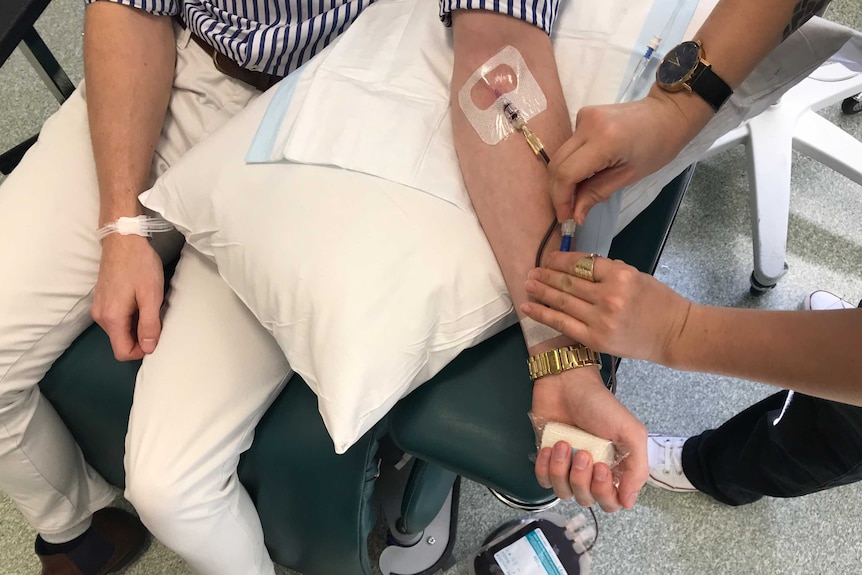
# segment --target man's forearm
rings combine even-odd
[[[767,383],[838,401],[862,405],[862,360],[859,353],[859,346],[862,339],[862,310],[813,311],[768,311],[699,306],[694,305],[677,342],[663,362],[670,367],[683,370],[715,373]]]
[[[516,306],[527,298],[523,286],[527,272],[533,265],[539,242],[554,218],[546,188],[547,172],[543,161],[535,156],[521,135],[516,133],[493,147],[484,143],[467,120],[458,103],[458,93],[471,75],[502,47],[510,44],[519,50],[547,99],[547,109],[529,122],[531,128],[542,140],[550,155],[572,134],[570,122],[549,38],[542,30],[522,21],[503,15],[478,10],[474,11],[456,11],[453,16],[455,63],[452,85],[453,121],[456,148],[465,182],[486,234],[501,266],[506,282]]]
[[[556,221],[548,193],[547,167],[533,152],[520,133],[495,145],[488,145],[478,135],[459,106],[458,94],[470,76],[502,48],[508,45],[518,50],[547,100],[546,110],[529,120],[529,128],[543,140],[547,153],[552,156],[572,134],[571,126],[550,41],[545,31],[518,19],[482,10],[465,10],[453,14],[455,61],[452,85],[452,112],[455,143],[463,176],[481,224],[499,263],[516,310],[523,322],[521,306],[527,299],[525,284],[528,272],[534,265],[540,242],[551,223]],[[646,459],[646,429],[604,386],[598,371],[592,366],[539,377],[533,386],[532,409],[535,415],[546,420],[571,424],[599,437],[611,440],[630,453],[622,465],[619,485],[612,482],[609,470],[603,465],[594,466],[586,451],[574,457],[570,446],[559,443],[553,449],[542,449],[537,457],[536,476],[542,486],[553,487],[558,497],[573,497],[584,506],[597,502],[609,513],[632,506],[648,474]],[[573,343],[569,337],[546,334],[536,337],[527,332],[529,354],[535,354]],[[559,232],[550,239],[548,254],[560,247],[560,237]]]
[[[141,210],[137,197],[147,187],[154,153],[162,127],[171,90],[175,57],[175,41],[170,17],[151,15],[136,9],[109,2],[96,2],[87,6],[85,17],[85,74],[90,131],[101,197],[99,226],[121,217],[138,215]]]

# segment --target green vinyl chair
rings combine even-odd
[[[367,540],[375,523],[376,495],[381,499],[389,528],[389,543],[380,558],[382,572],[404,575],[432,573],[446,566],[451,554],[458,500],[458,477],[465,477],[489,487],[505,502],[524,509],[540,509],[554,502],[553,494],[537,485],[528,455],[535,449],[532,427],[526,415],[531,405],[531,385],[526,368],[527,351],[518,327],[513,327],[462,353],[439,374],[396,405],[392,411],[344,455],[336,455],[319,414],[315,396],[298,375],[293,377],[258,425],[253,445],[242,457],[238,475],[258,507],[268,548],[275,562],[308,575],[368,575],[371,571]],[[113,485],[124,486],[124,443],[138,363],[115,362],[107,336],[95,324],[81,335],[51,369],[39,386],[79,443],[87,460]],[[610,257],[624,260],[646,273],[653,273],[694,168],[688,169],[662,190],[655,202],[613,240]]]

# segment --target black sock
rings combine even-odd
[[[37,537],[36,544],[36,552],[40,555],[47,555],[67,553],[76,547],[85,539],[87,535],[92,529],[92,526],[82,534],[74,539],[63,543],[50,543],[44,540],[41,535]]]
[[[46,543],[39,535],[36,541],[36,552],[40,555],[48,555],[60,553],[66,554],[78,567],[82,573],[88,575],[97,573],[113,555],[114,549],[113,545],[107,541],[91,527],[80,536],[68,542],[57,544]]]

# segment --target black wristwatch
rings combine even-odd
[[[705,55],[702,45],[699,41],[687,41],[676,46],[663,58],[656,72],[656,82],[659,87],[670,92],[677,92],[686,89],[697,94],[718,111],[731,95],[733,91],[728,84],[713,71],[711,65],[704,59]]]

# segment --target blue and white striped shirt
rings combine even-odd
[[[242,67],[281,76],[288,74],[325,47],[354,21],[361,11],[376,0],[108,0],[137,8],[156,15],[181,15],[191,30]],[[440,0],[441,19],[448,25],[452,11],[459,9],[482,9],[504,13],[531,23],[550,33],[560,0]],[[85,0],[89,3],[97,0]]]

